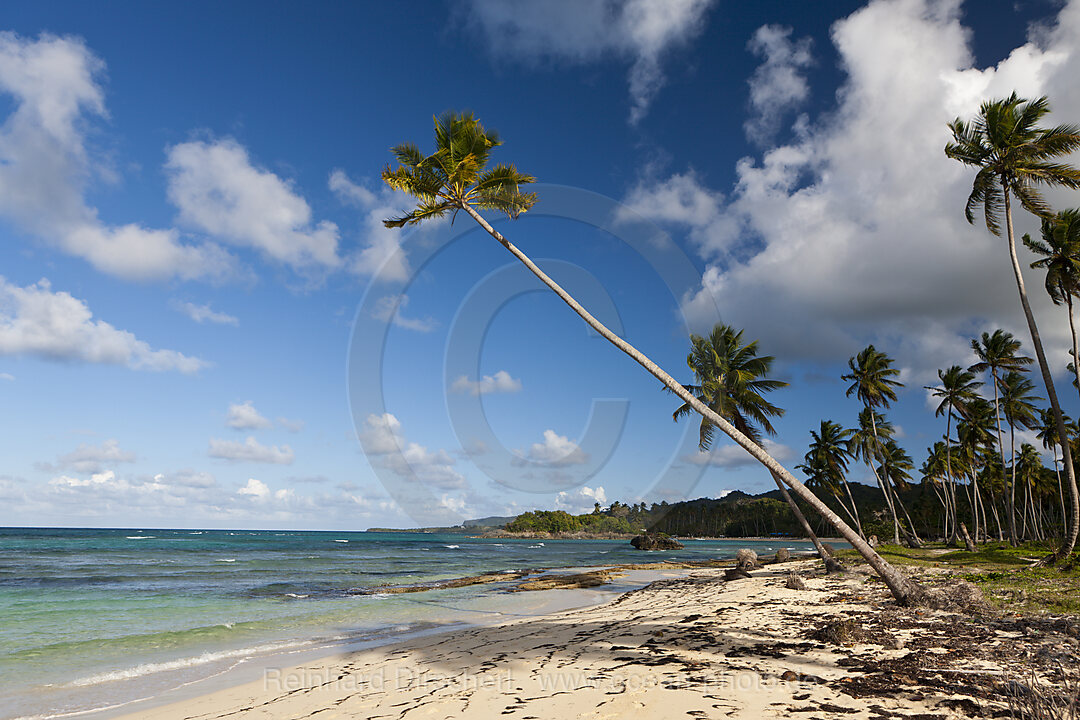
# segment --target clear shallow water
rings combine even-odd
[[[506,593],[502,583],[398,595],[357,595],[354,591],[385,585],[413,584],[491,572],[558,567],[576,567],[660,560],[731,557],[739,547],[752,547],[765,554],[778,548],[809,549],[809,543],[794,541],[687,541],[685,550],[661,553],[638,553],[624,540],[484,540],[449,534],[95,529],[0,529],[0,718],[51,716],[125,703],[219,674],[252,657],[334,647],[362,641],[385,640],[445,625],[494,621],[502,614],[528,614],[540,611],[539,593]]]

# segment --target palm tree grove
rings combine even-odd
[[[448,215],[466,214],[535,275],[593,329],[652,375],[682,403],[672,410],[675,421],[697,418],[700,451],[709,451],[723,434],[768,471],[797,534],[809,538],[831,571],[843,571],[836,549],[820,540],[818,535],[834,536],[852,547],[844,554],[869,565],[901,605],[941,605],[947,601],[896,564],[902,550],[929,549],[978,556],[990,551],[1029,556],[1030,563],[1056,573],[1072,572],[1080,514],[1073,454],[1080,440],[1077,425],[1062,412],[1054,376],[1077,378],[1073,300],[1080,291],[1080,211],[1052,208],[1043,192],[1052,189],[1080,190],[1080,172],[1065,161],[1080,145],[1080,130],[1074,125],[1042,126],[1051,108],[1047,98],[1025,99],[1015,95],[983,103],[977,116],[946,123],[952,137],[943,154],[974,170],[967,207],[957,209],[972,224],[980,213],[988,231],[1006,246],[1028,332],[1022,339],[999,327],[970,338],[970,364],[938,369],[938,382],[924,387],[933,406],[926,423],[940,439],[913,456],[889,417],[890,406],[907,387],[888,349],[869,345],[852,355],[842,379],[848,396],[863,405],[855,418],[823,418],[809,439],[799,477],[771,456],[765,439],[776,434],[772,420],[783,415],[782,390],[789,384],[771,375],[775,358],[761,352],[752,329],[720,324],[688,339],[687,382],[681,382],[599,321],[495,227],[485,214],[517,219],[544,199],[524,189],[536,180],[511,164],[492,164],[492,153],[503,141],[470,112],[447,112],[435,117],[435,150],[427,154],[409,142],[392,149],[397,165],[383,170],[384,183],[417,199],[413,209],[384,223],[392,229]],[[1041,239],[1022,238],[1037,257],[1030,267],[1045,272],[1045,290],[1063,313],[1042,323],[1069,322],[1075,358],[1047,356],[1029,300],[1014,235],[1013,204],[1041,221]],[[694,534],[686,518],[699,516],[671,505],[624,506],[617,502],[605,514],[618,514],[621,528]],[[596,526],[591,519],[560,513],[528,513],[508,528],[520,530],[556,530]],[[850,477],[864,465],[876,488],[876,496]],[[764,498],[750,512],[777,514]]]

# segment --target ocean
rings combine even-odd
[[[425,632],[550,611],[552,592],[508,593],[505,582],[404,594],[358,594],[379,586],[417,584],[486,573],[562,567],[590,567],[646,561],[729,558],[741,547],[752,547],[764,555],[784,546],[794,550],[811,549],[809,543],[784,539],[772,541],[716,540],[686,541],[686,549],[659,554],[637,552],[624,540],[559,540],[473,539],[457,534],[217,530],[54,529],[0,528],[0,719],[64,717],[113,708],[212,678],[272,656],[295,656],[393,640]],[[627,587],[616,585],[576,596],[579,603],[598,602]]]

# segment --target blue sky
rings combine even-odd
[[[432,114],[469,108],[506,141],[495,156],[539,178],[540,204],[522,219],[497,225],[603,319],[678,378],[684,375],[687,332],[708,330],[718,314],[778,358],[777,375],[793,383],[774,398],[786,410],[773,450],[791,467],[823,417],[853,425],[859,408],[838,380],[848,358],[871,341],[895,358],[909,387],[889,413],[917,465],[942,431],[922,389],[942,366],[969,363],[968,338],[1000,326],[1026,338],[1002,242],[961,215],[971,173],[943,156],[947,121],[1011,91],[1050,97],[1057,121],[1080,121],[1080,2],[729,3],[713,0],[517,3],[476,0],[459,3],[262,4],[6,3],[0,46],[0,404],[4,418],[0,525],[352,528],[412,525],[542,508],[587,509],[595,500],[652,501],[769,489],[770,478],[724,441],[708,456],[695,452],[696,427],[670,421],[675,404],[643,370],[597,337],[466,217],[414,231],[386,231],[378,221],[408,206],[377,179],[393,145],[409,139],[430,150]],[[1069,415],[1080,409],[1063,376],[1069,327],[1032,270],[1027,280]],[[1074,193],[1051,193],[1059,208],[1080,205]]]

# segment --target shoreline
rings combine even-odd
[[[274,717],[454,717],[569,718],[776,717],[805,712],[862,719],[897,714],[928,717],[964,717],[973,707],[989,712],[996,701],[987,688],[1018,668],[996,663],[1023,656],[1013,619],[996,620],[982,627],[962,616],[897,608],[868,573],[856,570],[843,575],[824,575],[813,559],[764,566],[748,579],[725,582],[721,568],[696,568],[619,594],[603,604],[444,632],[285,666],[263,664],[261,679],[154,707],[154,717],[163,720]],[[789,570],[802,574],[807,590],[786,588]],[[147,717],[130,709],[101,716],[123,720]],[[990,647],[976,662],[966,656],[982,645]],[[838,634],[837,628],[858,628],[851,635]]]

